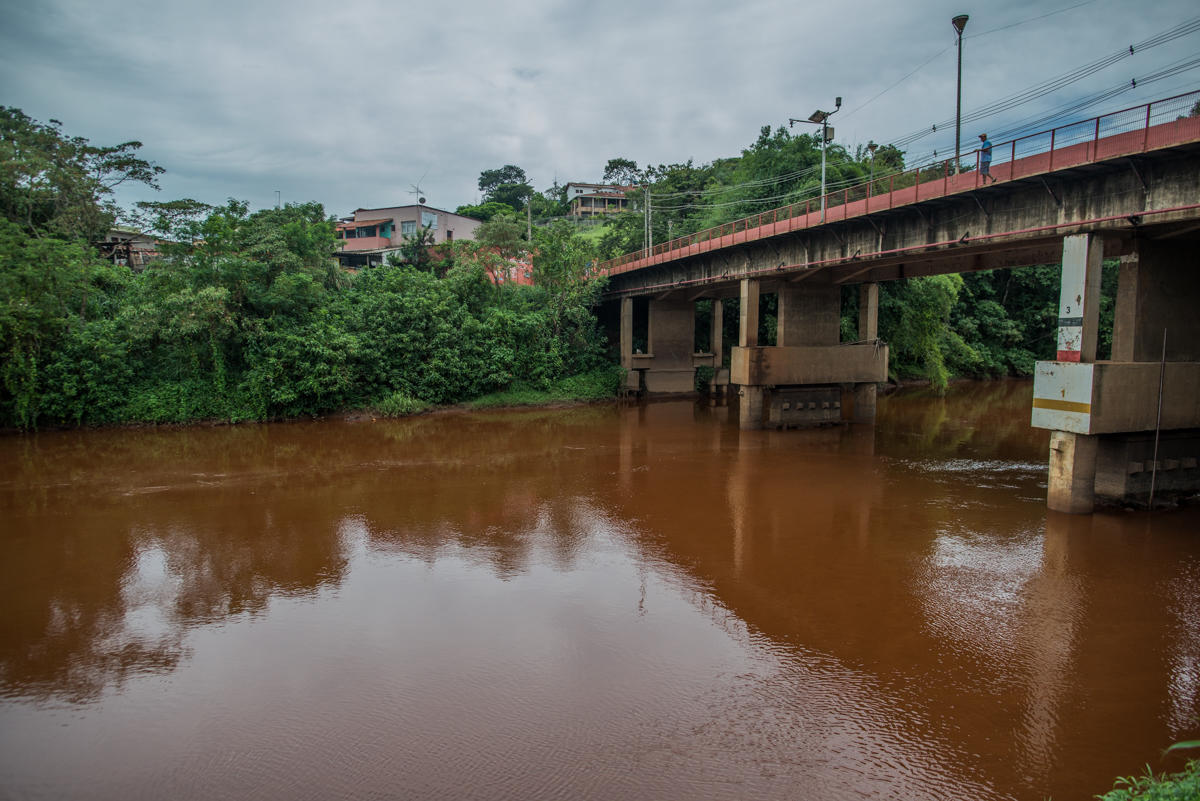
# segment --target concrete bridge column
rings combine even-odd
[[[1165,241],[1141,241],[1136,243],[1132,254],[1122,258],[1114,321],[1112,361],[1160,361],[1163,354],[1163,331],[1166,330],[1166,360],[1171,361],[1200,361],[1200,307],[1196,304],[1200,293],[1200,261],[1194,244]]]
[[[691,300],[653,299],[649,303],[648,332],[647,348],[651,357],[645,375],[645,387],[648,392],[655,393],[692,392],[695,387],[695,369],[693,365],[695,326],[695,304]]]
[[[788,285],[778,291],[777,345],[763,348],[757,344],[757,288],[743,282],[742,305],[742,333],[739,346],[731,353],[731,381],[740,385],[743,402],[742,428],[756,428],[764,424],[779,427],[820,425],[841,422],[850,386],[886,380],[887,349],[873,344],[840,342],[841,286],[828,281],[813,280],[800,286]]]
[[[756,279],[742,279],[740,283],[739,312],[739,335],[738,339],[740,348],[757,348],[758,342],[760,286]],[[751,385],[743,384],[739,389],[739,427],[743,429],[756,429],[762,427],[764,390],[763,385]]]
[[[1094,363],[1097,349],[1100,290],[1103,241],[1093,233],[1064,237],[1060,285],[1060,298],[1057,349],[1057,362],[1087,365]],[[1096,438],[1085,431],[1069,430],[1053,430],[1050,443],[1047,505],[1051,510],[1072,513],[1091,513],[1094,508],[1094,492],[1097,446]],[[1076,397],[1091,396],[1092,373],[1083,370],[1077,377],[1066,374],[1070,367],[1057,370],[1063,379],[1059,399],[1046,398],[1048,410],[1074,415],[1086,406],[1090,411],[1090,401],[1085,404]],[[1035,390],[1035,411],[1040,403]]]
[[[840,338],[840,285],[813,285],[780,289],[778,293],[777,335],[776,344],[783,347],[813,345],[827,346],[839,344]]]
[[[709,351],[713,354],[713,375],[710,385],[710,392],[715,395],[723,391],[728,384],[728,372],[723,365],[723,345],[724,335],[723,328],[724,308],[723,299],[717,298],[712,300],[711,310],[710,339]]]
[[[878,283],[863,283],[859,287],[858,341],[874,343],[878,338],[878,319],[879,287]],[[855,383],[854,390],[854,421],[859,422],[874,422],[877,408],[877,383]]]
[[[1133,254],[1123,259],[1114,322],[1112,360],[1095,362],[1100,272],[1100,242],[1096,236],[1082,235],[1065,238],[1057,361],[1038,363],[1035,377],[1032,425],[1052,430],[1048,506],[1055,511],[1091,513],[1097,499],[1115,502],[1147,502],[1152,484],[1160,495],[1193,493],[1200,488],[1200,319],[1200,260],[1194,248],[1177,241],[1138,241]]]
[[[627,296],[620,299],[619,343],[620,347],[620,365],[626,370],[625,381],[625,388],[635,390],[640,389],[640,374],[634,370],[633,355],[633,331],[634,325],[633,298]]]

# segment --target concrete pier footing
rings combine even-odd
[[[1114,319],[1112,359],[1097,361],[1098,313],[1102,243],[1097,235],[1078,235],[1064,238],[1057,360],[1037,363],[1031,425],[1051,430],[1047,503],[1052,511],[1091,514],[1097,503],[1148,504],[1152,486],[1161,498],[1200,492],[1200,314],[1200,265],[1194,251],[1178,243],[1139,241],[1122,260]]]
[[[873,422],[876,409],[877,383],[887,380],[887,347],[878,342],[878,285],[865,283],[860,290],[859,342],[840,343],[841,285],[818,280],[778,289],[776,344],[768,347],[758,345],[757,316],[758,281],[742,281],[742,313],[739,346],[731,353],[730,381],[739,386],[742,398],[753,397],[742,406],[741,428],[805,426],[846,421]]]

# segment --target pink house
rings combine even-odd
[[[416,205],[355,210],[353,215],[341,219],[335,227],[341,247],[337,257],[343,266],[354,267],[381,264],[388,253],[399,249],[405,236],[415,234],[419,227],[429,227],[433,244],[439,244],[457,239],[473,240],[475,231],[480,224],[479,220],[423,205]]]

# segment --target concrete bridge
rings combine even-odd
[[[874,419],[876,386],[888,378],[888,349],[878,338],[878,283],[903,278],[1061,262],[1062,266],[1057,360],[1036,365],[1032,425],[1051,430],[1049,507],[1061,511],[1090,513],[1096,500],[1145,500],[1153,481],[1160,493],[1200,490],[1200,137],[1200,117],[1187,116],[1200,98],[1195,92],[994,145],[993,182],[985,182],[978,169],[952,175],[949,163],[887,176],[813,200],[787,206],[655,246],[599,265],[609,277],[606,316],[633,384],[651,393],[691,391],[697,367],[707,366],[737,389],[741,425],[746,428]],[[1101,262],[1105,258],[1121,258],[1111,361],[1096,361]],[[847,286],[858,285],[860,314],[857,342],[840,342],[841,292]],[[758,296],[777,293],[778,317],[775,346],[759,345]],[[739,298],[738,346],[731,349],[727,374],[724,369],[722,303]],[[711,348],[695,352],[695,303],[713,300]],[[646,298],[645,353],[634,353],[634,298]]]

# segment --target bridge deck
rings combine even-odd
[[[945,162],[940,175],[930,178],[928,167],[885,176],[827,195],[824,223],[819,198],[778,208],[656,245],[648,255],[644,250],[599,264],[600,274],[616,275],[752,242],[948,196],[969,192],[980,187],[982,178],[978,169],[954,175],[949,172],[950,162]],[[1200,142],[1200,117],[1182,116],[1169,122],[1153,123],[1156,118],[1188,112],[1200,93],[1195,92],[1045,131],[994,146],[991,173],[1000,182],[1013,181],[1118,158]],[[1019,158],[1020,151],[1031,149],[1039,151]],[[1101,136],[1104,132],[1122,128],[1127,129]]]

